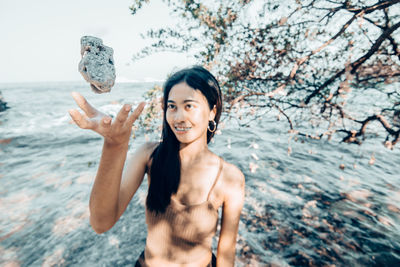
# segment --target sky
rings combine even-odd
[[[169,12],[169,8],[160,0],[151,0],[149,4],[145,4],[134,17],[129,8],[134,0],[119,0],[115,1],[107,0],[71,0],[67,1],[55,0],[0,0],[0,83],[22,82],[57,81],[79,81],[84,79],[78,71],[78,65],[81,58],[80,51],[80,38],[85,35],[100,37],[104,44],[113,48],[116,71],[117,81],[135,81],[164,80],[169,73],[175,70],[195,63],[192,57],[182,53],[159,53],[134,62],[130,58],[151,41],[143,39],[140,35],[151,28],[159,28],[166,25],[173,25],[178,22]]]

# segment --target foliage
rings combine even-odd
[[[250,0],[232,1],[164,0],[174,13],[179,15],[182,21],[175,28],[165,28],[149,31],[146,36],[154,40],[153,44],[145,48],[134,56],[134,60],[161,51],[186,51],[192,53],[199,63],[211,70],[221,82],[225,99],[228,104],[225,110],[230,114],[243,113],[241,123],[245,124],[256,116],[261,116],[268,112],[278,112],[287,122],[291,132],[318,139],[338,133],[342,141],[360,144],[369,132],[384,133],[386,146],[391,148],[400,140],[400,47],[400,0],[384,1],[354,0],[339,1],[331,0],[308,0],[272,1]],[[133,14],[137,12],[145,0],[136,0],[131,9]]]
[[[163,91],[161,86],[157,85],[153,87],[145,93],[144,97],[146,100],[146,105],[143,112],[141,116],[138,117],[138,124],[134,124],[132,134],[132,138],[136,138],[136,133],[139,129],[143,130],[145,138],[148,142],[152,138],[161,138],[162,124],[162,113],[163,115],[162,106],[162,99]]]

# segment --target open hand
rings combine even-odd
[[[129,115],[132,107],[128,104],[123,105],[113,122],[111,117],[101,112],[89,104],[85,98],[80,94],[76,92],[72,92],[72,96],[79,107],[83,110],[84,114],[81,114],[78,110],[74,109],[69,110],[69,114],[73,120],[80,128],[93,130],[103,136],[105,140],[108,144],[117,145],[128,143],[132,130],[133,123],[135,122],[143,110],[145,103],[141,102],[135,110]]]

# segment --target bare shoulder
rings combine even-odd
[[[145,163],[146,166],[148,166],[151,158],[151,156],[156,147],[158,146],[159,142],[145,142],[137,148],[131,156],[131,161],[138,161],[138,160],[144,163]]]
[[[236,188],[240,188],[244,187],[245,181],[245,177],[241,170],[236,166],[224,160],[223,163],[223,167],[222,172],[224,183],[228,186],[232,187],[233,186]]]
[[[150,157],[153,152],[159,143],[160,142],[145,142],[136,149],[135,154],[143,154],[147,156],[145,157]]]
[[[224,188],[223,193],[223,199],[224,211],[230,214],[240,214],[244,202],[245,188],[245,176],[239,168],[233,164],[224,161],[222,173],[223,183],[222,187]]]
[[[151,155],[155,149],[160,143],[155,141],[151,142],[146,142],[141,146],[142,148],[145,152],[150,154]]]

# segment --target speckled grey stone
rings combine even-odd
[[[87,82],[89,82],[92,89],[95,93],[102,93],[109,92],[114,84],[116,76],[113,55],[113,50],[111,47],[105,46],[100,38],[89,36],[83,36],[81,39],[81,54],[82,58],[79,64],[79,71]]]

